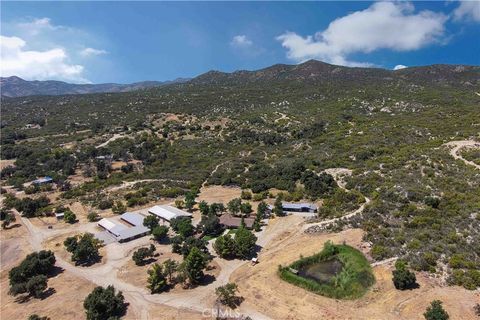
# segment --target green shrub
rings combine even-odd
[[[317,254],[307,257],[303,257],[286,267],[279,267],[279,275],[283,280],[318,294],[333,298],[342,299],[353,299],[361,297],[375,281],[371,267],[364,255],[359,251],[347,245],[336,245],[326,242],[323,250]],[[302,277],[292,272],[291,269],[298,270],[305,266],[323,261],[331,260],[332,259],[338,259],[343,265],[341,272],[328,283],[320,283],[314,280]]]

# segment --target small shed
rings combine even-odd
[[[53,182],[53,178],[49,176],[45,176],[45,177],[37,179],[32,182],[32,184],[37,185],[41,185],[51,183]]]

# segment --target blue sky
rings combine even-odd
[[[312,58],[332,63],[353,66],[371,66],[389,68],[440,63],[480,65],[480,2],[340,2],[73,2],[2,2],[1,7],[2,63],[1,76],[17,75],[29,79],[57,79],[72,82],[115,82],[124,83],[146,80],[167,80],[179,77],[192,77],[210,70],[232,71],[240,69],[254,70],[278,63],[295,64]]]

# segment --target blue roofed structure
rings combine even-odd
[[[49,176],[45,176],[45,177],[37,179],[32,182],[33,184],[38,185],[44,184],[51,183],[53,182],[53,178]]]

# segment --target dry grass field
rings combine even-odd
[[[423,319],[423,313],[432,300],[439,299],[444,302],[444,307],[453,319],[479,319],[473,313],[473,306],[480,301],[480,294],[473,291],[468,291],[460,287],[443,287],[423,274],[417,274],[417,280],[421,287],[413,290],[399,291],[394,288],[391,278],[392,265],[381,265],[374,268],[376,282],[370,291],[362,298],[352,301],[342,301],[328,298],[314,294],[281,280],[277,275],[278,264],[286,265],[298,259],[300,255],[307,256],[320,251],[325,241],[330,240],[336,243],[346,243],[363,251],[365,246],[362,242],[363,232],[359,229],[354,229],[335,234],[310,235],[302,234],[293,234],[287,231],[279,235],[272,243],[263,250],[259,257],[260,263],[254,266],[247,264],[237,269],[232,275],[230,279],[239,285],[240,294],[246,299],[240,309],[245,310],[254,309],[273,319],[364,319],[368,320],[401,319]]]

